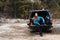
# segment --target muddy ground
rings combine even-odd
[[[60,40],[60,23],[56,23],[56,21],[54,22],[53,23],[54,28],[52,30],[54,31],[51,33],[44,33],[42,38],[39,34],[40,33],[30,33],[30,30],[29,30],[27,25],[25,21],[27,20],[24,21],[24,20],[20,22],[21,21],[16,21],[14,22],[10,20],[9,22],[5,23],[0,23],[1,24],[0,27],[0,40]],[[10,21],[11,21],[11,22],[10,23]],[[58,22],[58,21],[57,20],[57,22]]]

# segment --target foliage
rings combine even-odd
[[[43,8],[50,10],[50,11],[52,14],[53,15],[58,14],[55,16],[58,16],[58,18],[60,18],[60,16],[57,15],[59,15],[60,15],[59,13],[60,13],[59,9],[60,11],[60,0],[36,0],[33,2],[30,0],[6,0],[4,1],[0,0],[0,10],[1,8],[0,12],[2,9],[2,12],[4,12],[4,8],[7,6],[6,10],[7,8],[8,10],[6,11],[8,11],[7,15],[8,13],[7,18],[9,16],[13,18],[13,17],[16,18],[26,18],[26,17],[28,14],[29,10],[41,10]]]

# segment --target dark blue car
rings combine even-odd
[[[42,21],[40,19],[40,24],[42,25],[39,25],[43,30],[41,31],[46,31],[51,30],[52,26],[51,14],[50,13],[48,10],[31,10],[30,12],[29,10],[29,15],[30,23],[28,24],[30,29],[35,30],[36,27],[38,31],[40,28],[37,28],[38,25],[36,25],[33,24],[33,20],[30,18],[34,18],[33,17],[35,13],[38,13],[38,16],[40,16],[44,18],[45,21],[46,22],[42,24]],[[32,23],[32,24],[31,25],[31,23]]]

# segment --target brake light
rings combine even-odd
[[[50,22],[54,21],[52,20],[54,19],[50,18]]]
[[[31,23],[30,22],[29,18],[27,21],[27,24]]]

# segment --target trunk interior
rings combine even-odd
[[[30,18],[33,18],[35,14],[36,13],[38,13],[38,16],[40,16],[44,18],[46,24],[49,24],[50,20],[51,19],[47,20],[49,19],[46,19],[46,16],[50,17],[49,13],[46,11],[38,11],[40,12],[32,12]]]
[[[48,12],[46,11],[41,11],[37,12],[32,12],[30,17],[32,18],[35,14],[36,13],[38,13],[38,16],[40,16],[44,18],[48,15],[49,16]]]

